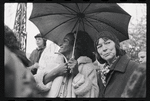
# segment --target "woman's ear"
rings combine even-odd
[[[97,52],[91,52],[94,54],[95,58],[95,59],[99,59],[99,56]]]
[[[96,54],[98,54],[96,52],[92,52],[96,58]]]

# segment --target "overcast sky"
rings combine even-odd
[[[28,53],[31,53],[36,47],[34,36],[38,33],[39,33],[39,31],[37,27],[30,21],[28,19],[31,13],[32,9],[32,3],[28,3],[27,8],[27,48],[26,52]],[[144,2],[143,4],[137,3],[121,3],[121,4],[119,3],[120,6],[127,12],[132,16],[130,22],[138,23],[137,22],[137,20],[140,19],[141,16],[142,18],[143,14],[146,14],[146,5]],[[4,19],[4,23],[10,27],[12,29],[13,29],[15,16],[16,13],[17,3],[5,3]],[[51,43],[49,40],[47,44],[49,45]],[[129,28],[131,27],[129,22]]]

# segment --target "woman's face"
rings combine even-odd
[[[63,40],[63,42],[60,46],[59,52],[63,54],[69,53],[72,52],[73,48],[73,44],[72,46],[71,41],[72,41],[70,36],[68,35],[66,35]]]
[[[115,56],[116,58],[116,51],[115,44],[112,40],[108,39],[106,39],[100,38],[98,41],[97,50],[99,54],[103,59],[107,61],[112,60]]]

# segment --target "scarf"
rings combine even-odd
[[[116,57],[110,65],[106,64],[106,62],[102,70],[101,71],[101,78],[102,82],[106,88],[106,82],[107,84],[106,79],[107,74],[110,72],[111,65],[112,66],[119,57],[120,56]]]

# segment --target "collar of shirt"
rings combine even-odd
[[[41,48],[36,47],[38,48],[35,49],[39,51],[45,49],[45,46]]]

